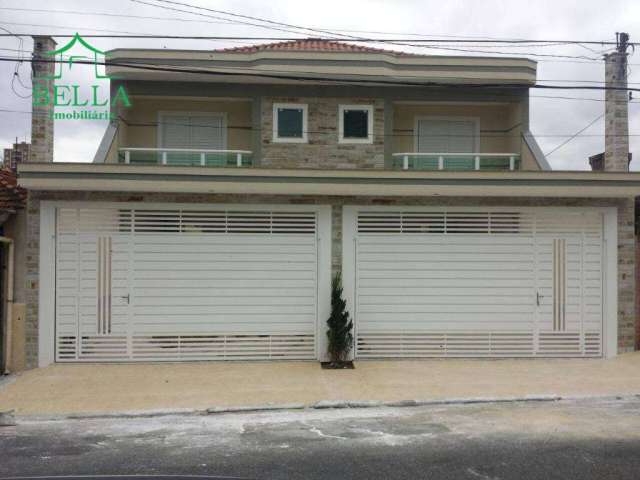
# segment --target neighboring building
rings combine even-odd
[[[4,168],[13,172],[17,172],[17,165],[21,163],[28,162],[30,157],[30,143],[24,142],[19,143],[16,141],[11,148],[4,148],[3,166]]]
[[[24,369],[25,349],[25,318],[24,289],[26,262],[24,255],[26,246],[26,215],[24,211],[27,198],[27,192],[17,185],[17,179],[15,173],[6,169],[0,169],[0,374]]]
[[[552,172],[529,129],[529,89],[536,81],[536,62],[519,58],[451,57],[406,54],[328,41],[306,40],[215,51],[120,49],[108,53],[113,89],[124,85],[133,102],[107,130],[92,164],[46,163],[22,164],[20,182],[30,190],[27,361],[31,367],[57,362],[240,359],[324,359],[331,276],[341,270],[349,310],[355,323],[355,358],[416,357],[608,357],[635,349],[634,199],[640,192],[640,174],[627,172],[618,154],[607,157],[606,172]],[[52,132],[45,115],[36,115],[39,131]],[[38,146],[40,152],[50,151],[52,135],[45,135]],[[158,66],[150,69],[126,67],[131,63]]]

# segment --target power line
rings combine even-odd
[[[152,0],[158,3],[177,5],[200,10],[256,21],[292,28],[313,31],[328,34],[332,34],[336,31],[332,29],[321,30],[320,29],[285,23],[248,15],[244,15],[222,10],[218,10],[173,0]],[[585,41],[579,40],[542,40],[538,39],[534,40],[524,39],[492,39],[489,43],[550,43],[577,44],[618,45],[613,41],[597,41],[589,40]],[[477,43],[488,42],[485,40],[457,39],[453,40],[449,39],[424,39],[418,40],[408,39],[375,39],[388,42],[395,41],[415,41],[441,43]],[[139,4],[141,0],[130,0]],[[153,6],[161,8],[158,4]],[[187,11],[186,13],[196,13]],[[627,44],[632,45],[632,43]]]
[[[180,126],[211,127],[211,125],[201,124],[188,124],[172,122],[130,122],[120,117],[117,119],[124,123],[129,127],[147,128],[151,127],[155,128],[162,125]],[[466,138],[519,138],[523,135],[502,133],[497,132],[492,134],[468,135],[446,134],[441,134],[425,135],[429,137]],[[581,137],[592,138],[605,136],[602,134],[582,134],[581,132],[596,122],[594,121],[577,133],[561,134],[535,134],[534,137],[539,138],[572,138]],[[259,127],[236,125],[227,125],[224,129],[237,130],[241,130],[249,132],[259,132],[266,129]],[[379,137],[413,137],[416,135],[410,130],[403,130],[399,129],[395,132],[411,132],[409,133],[375,134]],[[306,130],[305,133],[317,135],[335,135],[338,133],[324,130]],[[0,109],[0,113],[11,113],[32,114],[32,111],[5,109]],[[632,133],[627,135],[609,135],[615,137],[640,137],[640,133],[636,134]],[[50,114],[44,113],[36,113],[43,116]],[[505,132],[511,130],[506,128]],[[553,150],[547,154],[553,153]]]
[[[175,67],[168,65],[157,65],[132,62],[118,62],[108,61],[104,63],[80,60],[76,60],[74,64],[83,64],[95,66],[118,66],[127,68],[143,70],[218,76],[237,76],[299,81],[316,81],[333,83],[386,85],[395,86],[407,86],[447,88],[492,89],[523,89],[527,88],[550,89],[579,90],[616,90],[640,92],[640,88],[626,87],[617,87],[594,85],[559,85],[537,84],[489,83],[485,84],[467,83],[419,82],[409,82],[367,79],[341,79],[318,76],[297,75],[292,71],[292,75],[278,75],[266,73],[250,72],[233,72],[207,69]],[[36,59],[26,59],[7,57],[0,57],[0,61],[10,62],[19,61],[42,63],[67,63],[56,60]]]
[[[69,15],[92,16],[100,16],[122,18],[140,19],[149,20],[171,21],[195,23],[220,24],[234,24],[230,21],[212,21],[200,20],[184,19],[173,17],[153,17],[140,15],[122,14],[118,14],[106,12],[82,12],[70,10],[42,9],[21,8],[5,7],[0,7],[0,10],[19,11],[43,13],[63,13]]]
[[[547,157],[554,153],[577,137],[594,124],[598,121],[604,117],[605,113],[602,113],[573,135],[557,146],[548,152],[544,154],[546,158]]]
[[[514,38],[514,39],[496,37],[480,36],[450,35],[438,34],[440,35],[426,35],[421,33],[407,32],[394,32],[374,30],[359,30],[312,26],[308,29],[321,30],[326,30],[334,32],[367,33],[386,35],[403,35],[427,38],[430,37],[427,41],[439,43],[524,43],[581,44],[608,45],[616,45],[616,42],[604,40],[554,40]],[[116,14],[108,12],[82,12],[71,10],[47,9],[39,9],[8,7],[0,7],[0,10],[46,13],[62,13],[71,15],[94,16],[105,16],[125,18],[132,18],[152,20],[218,24],[233,24],[233,21],[227,20],[216,22],[204,20],[200,20],[171,17],[155,17],[142,15],[122,14]],[[407,39],[413,41],[418,41],[415,39]]]
[[[301,34],[301,32],[293,31],[288,29],[280,28],[283,26],[300,30],[312,31],[316,33],[335,35],[337,34],[329,30],[319,30],[302,26],[283,23],[257,17],[236,14],[232,12],[211,9],[205,7],[195,6],[191,4],[169,0],[154,0],[157,2],[185,6],[189,8],[214,12],[241,18],[246,18],[257,21],[274,25],[279,25],[279,27],[274,27],[238,20],[237,23],[271,30],[282,31],[297,34]],[[415,40],[397,39],[359,39],[354,36],[337,33],[343,38],[335,40],[343,40],[346,36],[350,41],[372,43],[386,43],[403,46],[469,53],[488,53],[494,55],[513,55],[513,52],[506,52],[471,50],[458,48],[437,46],[430,46],[419,44],[405,42]],[[158,8],[217,19],[224,19],[224,17],[215,16],[176,8],[165,5],[160,5],[140,0],[131,0],[132,2],[149,5]],[[520,52],[520,55],[555,58],[565,58],[595,60],[594,58],[584,56],[536,54],[531,52],[525,53]],[[433,42],[436,40],[416,40]]]

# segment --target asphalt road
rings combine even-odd
[[[172,475],[199,475],[215,478],[298,479],[557,479],[640,479],[640,398],[503,404],[325,410],[253,414],[230,414],[207,416],[173,416],[152,418],[22,422],[16,427],[0,427],[0,478],[11,477],[78,475],[149,475],[155,478]]]

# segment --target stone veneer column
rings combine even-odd
[[[53,109],[52,102],[45,105],[32,104],[31,149],[30,162],[52,162],[54,145],[54,122],[52,117]],[[55,50],[56,42],[50,36],[34,36],[32,72],[33,88],[44,86],[49,92],[49,97],[53,98],[54,79],[45,77],[52,77],[55,73],[55,63],[38,62],[38,60],[54,60],[45,53]]]
[[[610,87],[615,87],[623,90],[606,90],[605,95],[605,148],[604,171],[629,171],[628,158],[629,151],[628,106],[627,77],[627,53],[616,51],[605,56],[605,86]]]

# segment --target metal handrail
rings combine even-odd
[[[402,158],[403,161],[402,170],[409,170],[409,158],[423,156],[434,157],[438,157],[438,170],[444,170],[444,160],[447,158],[469,157],[475,159],[474,170],[480,170],[480,163],[483,158],[509,158],[509,170],[515,170],[515,160],[521,155],[514,153],[474,153],[463,152],[459,153],[445,152],[402,152],[400,153],[393,153],[391,157]]]
[[[124,164],[131,164],[131,152],[156,152],[160,154],[161,158],[161,163],[166,166],[167,162],[167,153],[191,153],[200,155],[200,164],[205,167],[206,163],[206,154],[236,154],[236,166],[243,167],[242,160],[243,155],[251,155],[253,151],[243,150],[228,150],[206,149],[165,148],[124,147],[122,147],[117,150],[124,153]]]

